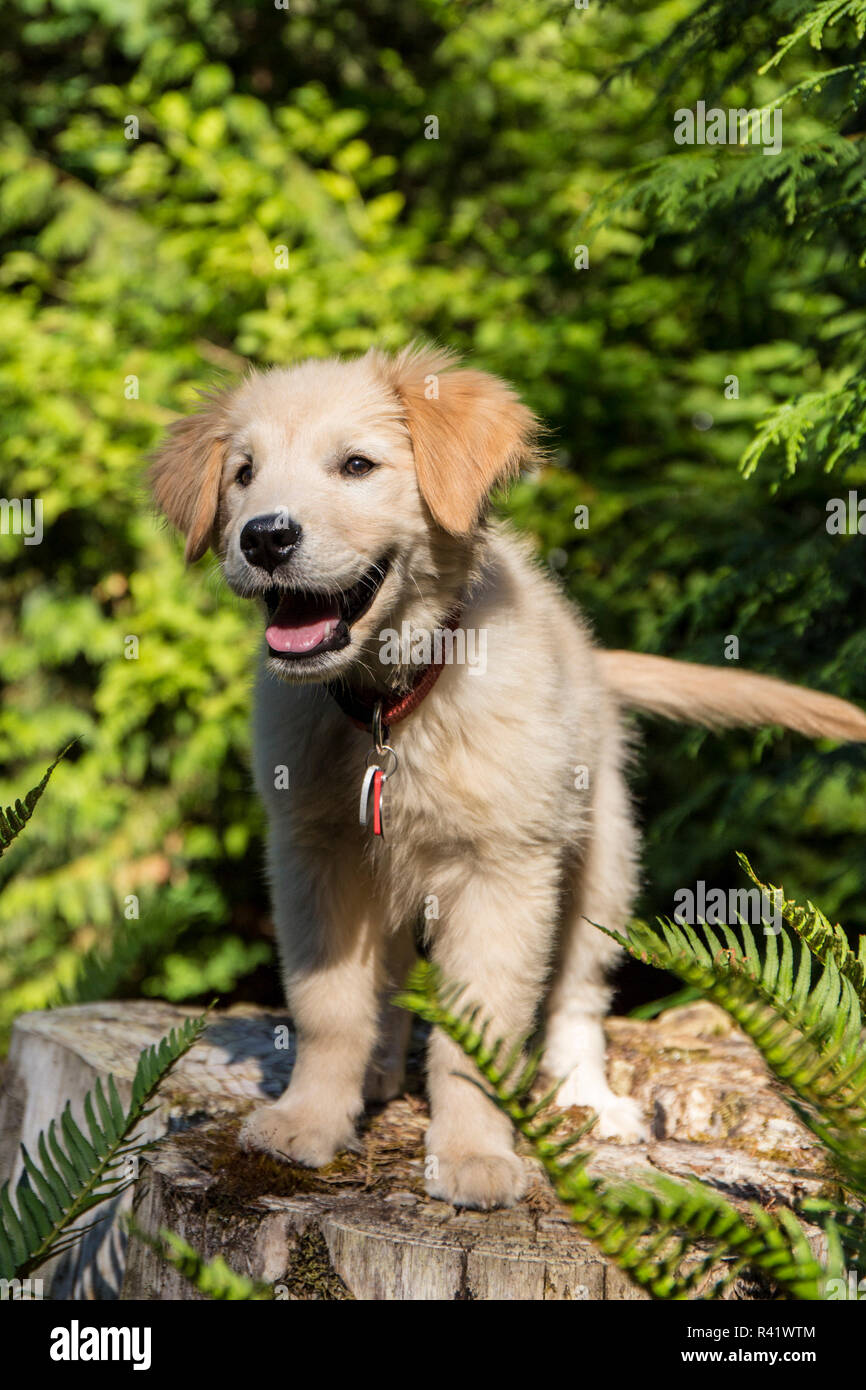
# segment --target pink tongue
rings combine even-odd
[[[288,596],[282,600],[266,631],[266,640],[272,651],[290,653],[301,653],[314,650],[330,636],[339,621],[339,612],[336,602],[317,605],[315,612],[309,605],[304,612],[293,611],[292,596]]]

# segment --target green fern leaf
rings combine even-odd
[[[39,782],[25,794],[24,798],[16,800],[14,806],[0,807],[0,857],[5,852],[21,832],[32,815],[35,807],[40,799],[56,767],[74,745],[74,739],[56,757],[47,769]]]
[[[815,908],[805,912],[788,902],[782,916],[800,930],[780,951],[776,942],[761,953],[752,927],[741,921],[738,935],[728,926],[722,927],[729,955],[709,954],[701,941],[695,946],[695,929],[665,920],[655,929],[640,921],[630,924],[624,935],[601,928],[636,958],[676,974],[725,1009],[761,1051],[768,1066],[784,1086],[788,1100],[799,1117],[832,1152],[842,1175],[857,1191],[866,1193],[866,1037],[859,994],[850,974],[859,979],[860,962],[848,948],[840,929],[833,929]],[[795,984],[790,992],[792,963],[799,954]],[[755,879],[772,900],[775,890]],[[719,941],[708,926],[708,939]]]
[[[821,911],[810,902],[804,907],[785,897],[781,889],[764,883],[759,879],[745,855],[738,853],[737,857],[742,867],[752,881],[771,901],[778,902],[783,918],[806,944],[813,955],[823,962],[833,959],[842,975],[849,980],[856,991],[862,1008],[866,1010],[866,934],[859,939],[857,952],[851,951],[846,934],[839,924],[832,925]]]
[[[12,1198],[7,1182],[0,1191],[0,1278],[24,1277],[47,1260],[73,1245],[83,1235],[83,1229],[69,1230],[82,1215],[121,1191],[128,1183],[121,1166],[130,1155],[142,1151],[150,1145],[135,1141],[135,1132],[148,1111],[146,1105],[174,1063],[192,1047],[205,1026],[207,1014],[188,1020],[166,1038],[142,1051],[137,1065],[129,1108],[123,1108],[113,1076],[108,1076],[107,1099],[99,1079],[84,1100],[84,1111],[90,1137],[86,1138],[67,1104],[60,1117],[60,1136],[53,1120],[37,1139],[38,1165],[22,1145],[24,1170]],[[94,1095],[100,1119],[94,1109]]]
[[[545,1169],[577,1228],[653,1298],[685,1299],[699,1292],[701,1297],[718,1297],[746,1263],[765,1273],[793,1298],[820,1299],[824,1272],[812,1254],[802,1226],[791,1212],[772,1214],[750,1207],[751,1225],[719,1194],[699,1183],[683,1183],[648,1172],[641,1183],[610,1184],[585,1172],[590,1153],[572,1148],[586,1135],[588,1125],[562,1140],[551,1139],[553,1125],[534,1123],[539,1111],[517,1087],[520,1051],[499,1041],[492,1048],[482,1042],[484,1029],[477,1029],[478,1007],[454,1011],[464,988],[444,983],[436,967],[421,961],[411,973],[406,988],[393,1001],[442,1029],[464,1051],[481,1076],[469,1076],[513,1122]]]

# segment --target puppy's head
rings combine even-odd
[[[186,557],[193,562],[211,547],[218,556],[227,582],[238,595],[264,600],[270,670],[291,681],[324,681],[374,670],[378,634],[407,620],[412,628],[438,626],[459,597],[491,489],[515,475],[531,454],[537,423],[507,385],[484,372],[459,368],[450,352],[410,348],[393,358],[374,351],[354,361],[308,361],[298,367],[251,374],[240,387],[203,398],[201,409],[173,425],[152,466],[152,482],[158,507],[186,537]]]

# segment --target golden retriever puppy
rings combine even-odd
[[[153,485],[161,511],[184,533],[190,561],[213,549],[233,592],[263,605],[265,633],[254,727],[256,781],[269,817],[268,865],[286,993],[297,1034],[297,1060],[284,1097],[250,1115],[241,1142],[312,1167],[326,1164],[353,1140],[365,1096],[384,1099],[400,1092],[409,1018],[386,1003],[413,958],[413,931],[422,919],[434,961],[492,1018],[495,1033],[511,1040],[530,1034],[542,1004],[546,1009],[546,1072],[563,1080],[558,1102],[594,1108],[600,1134],[638,1141],[646,1132],[635,1101],[612,1093],[605,1078],[603,1023],[615,944],[590,923],[622,928],[636,889],[637,839],[623,772],[625,749],[621,705],[709,724],[774,722],[843,739],[866,738],[866,716],[843,701],[754,675],[596,650],[584,622],[509,529],[484,519],[489,492],[533,458],[537,421],[506,384],[439,351],[411,348],[392,358],[374,350],[355,361],[315,361],[254,374],[173,426],[153,465]],[[507,1119],[464,1077],[467,1061],[448,1039],[434,1031],[429,1046],[428,1191],[452,1203],[484,1209],[516,1201],[526,1182]]]

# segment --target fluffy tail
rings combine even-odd
[[[677,721],[717,728],[745,725],[778,724],[813,737],[824,736],[843,741],[866,741],[866,714],[845,700],[751,672],[705,666],[625,651],[598,651],[604,681],[624,705]]]

